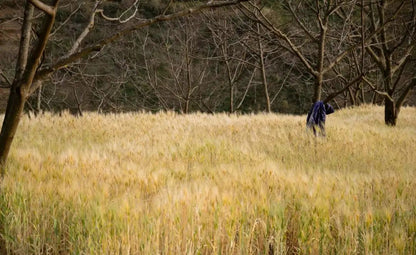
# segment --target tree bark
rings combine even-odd
[[[323,83],[323,77],[324,73],[323,69],[324,69],[325,48],[326,38],[326,34],[327,28],[323,27],[321,31],[320,38],[319,46],[320,48],[319,52],[318,69],[317,74],[315,78],[315,82],[314,93],[313,102],[316,102],[321,100],[322,87]]]
[[[261,34],[260,25],[259,23],[257,24],[258,40],[259,55],[260,61],[261,73],[262,81],[264,89],[264,92],[266,104],[266,110],[269,114],[271,111],[271,105],[270,98],[268,90],[267,78],[266,73],[266,68],[264,58],[264,52],[263,45],[261,39]]]
[[[19,50],[18,61],[17,61],[15,77],[11,87],[5,115],[0,135],[0,164],[1,178],[4,174],[4,167],[10,148],[13,139],[18,126],[21,114],[25,103],[25,99],[22,95],[22,91],[20,83],[24,75],[28,60],[32,25],[32,21],[34,9],[34,6],[27,1],[25,6],[24,17],[21,33],[21,37]]]
[[[16,88],[11,90],[10,93],[6,111],[0,136],[0,166],[3,166],[6,161],[8,154],[20,120],[24,107],[26,100],[26,96],[22,94],[21,87]],[[1,167],[1,174],[4,175],[4,167]]]
[[[42,85],[38,85],[39,89],[38,87],[37,94],[37,98],[35,112],[35,116],[41,113],[41,109],[42,95]],[[41,84],[41,81],[37,81],[40,82]]]
[[[229,112],[232,113],[234,112],[234,81],[232,76],[230,64],[228,58],[227,49],[226,42],[224,42],[225,46],[223,46],[223,55],[224,55],[227,72],[227,77],[229,88],[229,98],[230,96],[229,105]]]
[[[395,126],[397,121],[398,113],[397,109],[394,102],[386,98],[385,101],[385,124],[391,126]]]
[[[38,43],[30,51],[30,31],[32,26],[33,6],[29,3],[33,3],[29,1],[26,2],[22,32],[21,45],[20,43],[18,64],[16,68],[16,74],[11,88],[5,115],[0,135],[0,170],[3,176],[5,169],[5,165],[10,149],[15,134],[27,99],[30,94],[30,88],[34,80],[35,75],[47,43],[55,20],[55,16],[59,0],[54,0],[51,7],[53,11],[52,15],[49,13],[44,17],[44,21],[40,29],[39,38]]]
[[[185,47],[186,72],[187,92],[185,98],[185,112],[183,113],[187,114],[189,113],[190,103],[192,92],[192,88],[191,69],[191,60],[189,55],[190,53],[190,38],[188,38],[189,33],[188,30],[188,24],[186,24],[185,43]]]

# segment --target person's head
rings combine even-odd
[[[334,113],[334,109],[330,104],[326,103],[324,104],[325,108],[325,112],[327,115],[333,113]]]

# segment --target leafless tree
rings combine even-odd
[[[241,98],[240,103],[237,102],[238,98],[236,99],[237,83],[247,70],[247,66],[251,64],[247,58],[247,53],[241,45],[244,38],[241,38],[236,32],[237,25],[232,20],[226,19],[219,21],[216,18],[215,13],[209,17],[209,21],[208,27],[212,35],[212,39],[217,55],[215,59],[219,64],[223,63],[225,72],[226,82],[228,86],[229,108],[229,112],[232,113],[241,106],[243,100],[244,102],[245,95]]]
[[[414,51],[416,40],[416,24],[415,5],[414,1],[401,1],[403,2],[379,0],[368,2],[365,9],[368,16],[370,33],[376,31],[380,31],[371,40],[365,49],[380,71],[381,82],[382,86],[377,86],[378,81],[375,76],[366,76],[365,81],[373,90],[384,98],[385,114],[385,124],[395,126],[400,110],[412,88],[416,87],[416,77],[413,73],[414,71],[409,64]],[[384,26],[383,25],[388,20],[395,20]]]
[[[259,22],[267,29],[273,32],[281,41],[284,48],[295,56],[303,66],[303,68],[314,78],[313,87],[313,96],[312,101],[317,101],[322,100],[322,93],[324,85],[339,79],[343,73],[333,71],[348,57],[352,55],[363,43],[367,44],[386,24],[392,21],[392,18],[387,20],[363,40],[359,40],[359,33],[355,27],[350,25],[354,20],[357,1],[336,1],[332,0],[324,1],[312,1],[284,0],[284,6],[291,17],[296,26],[284,27],[274,24],[266,13],[263,7],[250,2],[241,6],[246,15]],[[351,86],[360,82],[363,75],[365,75],[361,72],[357,72],[356,76],[348,78],[342,77],[344,81],[345,85],[337,90],[329,94],[324,101],[328,101],[333,99],[338,95],[346,91]]]

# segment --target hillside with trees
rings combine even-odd
[[[414,72],[414,7],[410,2],[401,6],[388,1],[384,4],[365,1],[362,9],[360,1],[327,1],[317,6],[314,1],[267,1],[262,4],[247,3],[243,6],[205,11],[200,15],[189,16],[147,27],[104,47],[99,51],[56,72],[33,93],[26,106],[27,111],[61,111],[67,109],[76,114],[86,111],[108,112],[173,110],[186,113],[195,111],[208,112],[251,112],[268,111],[301,114],[307,111],[313,99],[318,100],[317,93],[322,93],[322,100],[336,92],[331,101],[337,108],[364,103],[382,104],[386,97],[400,97],[400,93],[411,80]],[[127,23],[155,16],[165,11],[170,12],[195,5],[202,1],[172,1],[170,8],[164,11],[169,1],[105,1],[99,4],[100,10],[94,18],[94,27],[85,39],[86,42],[107,36]],[[47,47],[47,53],[42,58],[42,64],[46,65],[54,61],[53,57],[65,54],[90,21],[89,11],[94,7],[94,2],[82,3],[71,1],[62,1],[56,19],[56,23]],[[12,80],[18,47],[23,5],[8,0],[1,3],[1,61],[0,66],[2,87]],[[384,66],[382,57],[398,65],[390,75]],[[2,109],[5,109],[7,88],[2,88]],[[414,91],[407,99],[410,105],[416,101]],[[35,19],[39,24],[42,14],[38,13]],[[387,81],[391,75],[393,80]]]

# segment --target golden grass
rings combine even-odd
[[[326,138],[316,139],[305,131],[305,116],[277,115],[273,114],[239,116],[194,114],[190,115],[178,115],[173,113],[100,115],[91,112],[78,119],[67,114],[61,117],[49,114],[33,119],[23,118],[10,155],[7,172],[2,184],[2,193],[0,197],[1,219],[4,223],[2,234],[8,249],[16,254],[274,254],[411,254],[416,254],[416,108],[402,108],[397,127],[386,127],[383,122],[383,107],[365,106],[358,108],[341,110],[328,117]]]

